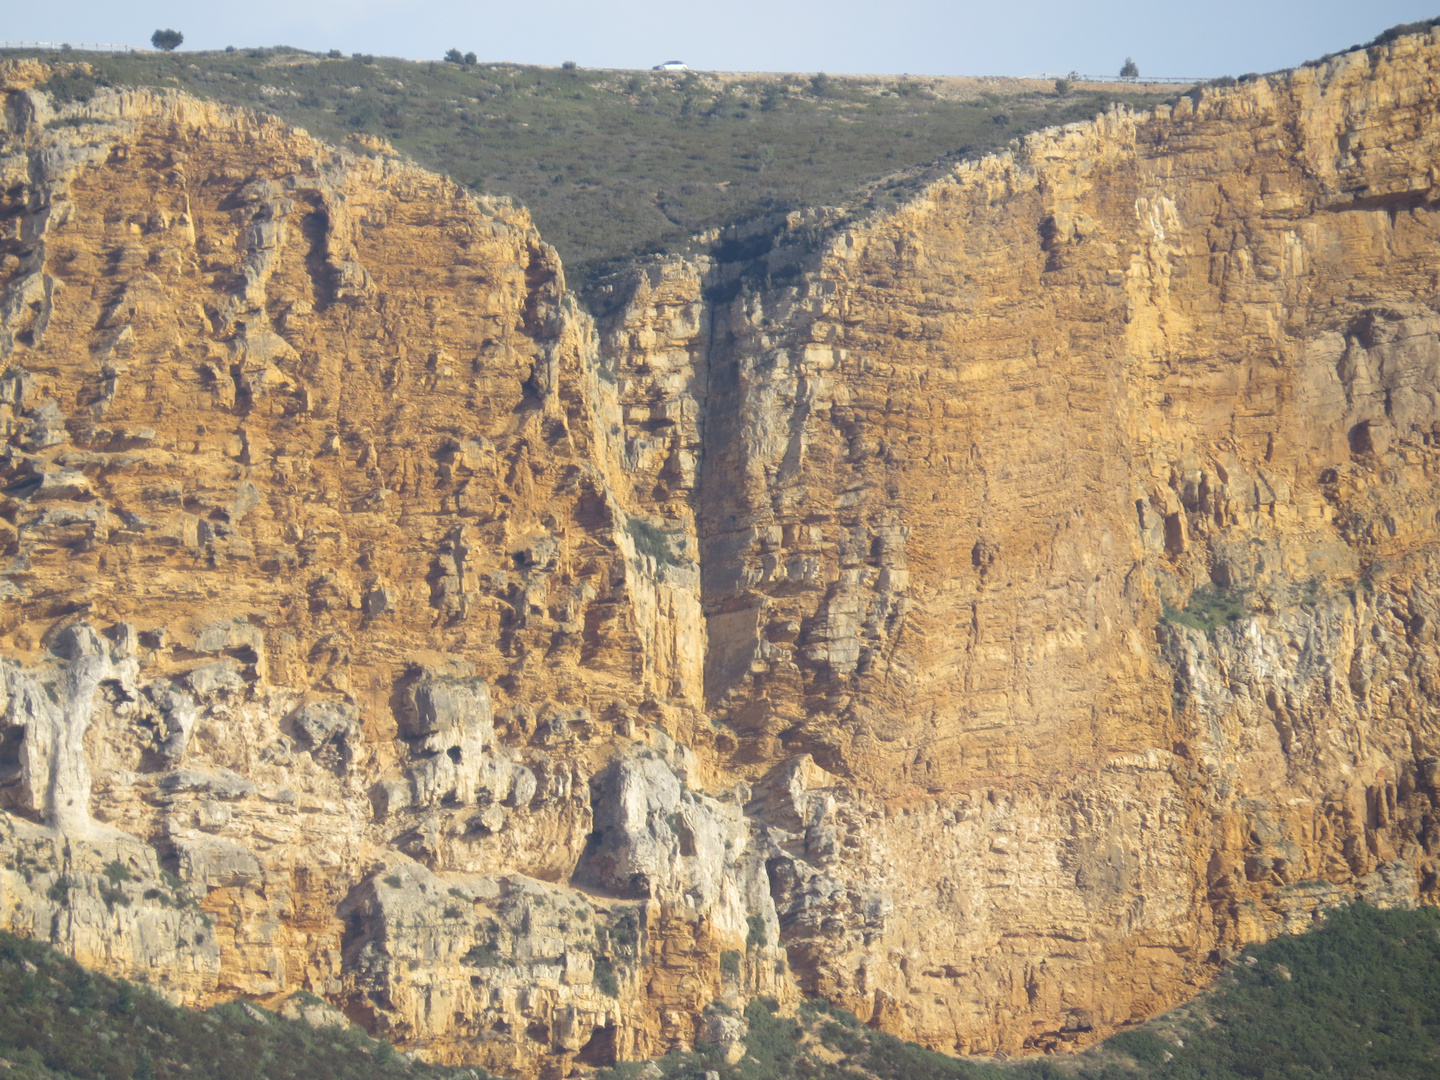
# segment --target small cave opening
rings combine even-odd
[[[577,1055],[578,1062],[593,1067],[603,1067],[616,1065],[618,1058],[617,1043],[618,1031],[616,1025],[611,1021],[604,1026],[594,1028],[588,1041],[582,1046]]]
[[[1375,440],[1370,423],[1366,421],[1353,426],[1347,434],[1351,455],[1366,455],[1376,452]]]

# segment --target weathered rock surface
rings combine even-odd
[[[713,259],[655,259],[609,281],[593,320],[567,295],[559,263],[521,213],[394,160],[331,149],[276,121],[147,90],[56,106],[36,65],[8,65],[0,165],[0,610],[2,923],[192,1003],[245,995],[303,1013],[314,996],[427,1057],[544,1076],[710,1038],[742,1054],[744,996],[822,994],[892,1032],[957,1052],[1075,1047],[1194,993],[1234,946],[1306,926],[1316,909],[1360,896],[1391,905],[1438,900],[1437,522],[1440,434],[1438,41],[1424,34],[1296,72],[1028,138],[1010,155],[960,167],[896,213],[859,222],[825,209],[740,229]],[[1210,633],[1188,627],[1204,603],[1235,616]]]

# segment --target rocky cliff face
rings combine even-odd
[[[519,210],[475,198],[372,147],[337,151],[275,121],[146,90],[56,106],[36,65],[6,67],[0,265],[4,712],[0,921],[190,1002],[311,992],[429,1058],[546,1076],[710,1037],[743,1053],[743,1031],[711,1003],[820,993],[886,1029],[953,1053],[1077,1046],[1194,993],[1233,946],[1305,927],[1317,909],[1359,896],[1390,905],[1437,900],[1440,325],[1435,161],[1440,42],[1423,35],[1139,115],[1119,111],[957,170],[895,214],[858,222],[818,209],[735,233],[710,260],[654,259],[608,282],[592,319],[567,294],[560,265]]]

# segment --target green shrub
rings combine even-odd
[[[723,950],[720,955],[720,970],[723,976],[732,980],[738,980],[741,975],[742,954],[737,950]]]
[[[494,943],[473,945],[461,958],[461,963],[480,968],[510,966],[514,963],[510,958],[501,954]]]
[[[1183,609],[1176,609],[1167,604],[1162,608],[1162,620],[1168,623],[1189,627],[1212,635],[1216,628],[1248,617],[1251,613],[1241,594],[1228,590],[1216,585],[1207,585],[1197,589],[1192,593]]]
[[[748,928],[746,942],[747,948],[752,949],[763,947],[768,943],[768,935],[764,919],[758,915],[751,915],[746,918]]]
[[[798,1052],[798,1042],[802,1033],[800,1026],[794,1019],[781,1016],[778,1011],[778,1003],[772,998],[761,997],[750,1000],[743,1013],[749,1029],[745,1039],[748,1056],[754,1059],[763,1076],[788,1076]]]
[[[89,102],[100,84],[94,77],[79,71],[73,71],[53,76],[44,87],[56,104],[82,103]],[[79,118],[65,118],[81,122]]]
[[[847,1054],[854,1054],[860,1051],[863,1044],[863,1037],[853,1030],[832,1020],[826,1022],[821,1026],[819,1036],[823,1045]]]
[[[604,994],[613,998],[619,997],[619,985],[614,965],[610,959],[598,956],[594,962],[593,977],[596,987]]]
[[[116,905],[124,907],[130,907],[131,899],[122,889],[114,888],[101,884],[99,888],[99,894],[109,910],[113,911]]]
[[[680,561],[673,553],[673,540],[676,534],[662,529],[641,518],[632,517],[627,520],[626,529],[633,541],[637,554],[649,557],[655,561],[657,566],[678,565]]]
[[[600,935],[602,947],[628,958],[635,958],[638,954],[640,931],[638,919],[633,909],[625,909],[606,927],[601,930]]]
[[[1440,25],[1440,17],[1431,19],[1392,26],[1367,43],[1366,48],[1372,49],[1386,45],[1403,36],[1421,33]]]

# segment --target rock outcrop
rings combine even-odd
[[[738,1059],[746,1034],[732,1014],[747,995],[823,995],[880,1027],[953,1053],[1074,1048],[1194,993],[1237,945],[1307,926],[1317,910],[1361,896],[1386,905],[1440,900],[1437,500],[1440,471],[1440,333],[1436,98],[1440,42],[1427,33],[1302,69],[1026,138],[1011,154],[961,166],[894,213],[862,220],[819,209],[741,228],[709,258],[655,258],[609,280],[587,315],[524,213],[386,156],[332,149],[274,120],[145,89],[58,105],[39,65],[8,64],[0,164],[0,688],[1,922],[192,1004],[239,996],[318,1009],[302,991],[428,1058],[549,1076],[710,1038]]]

